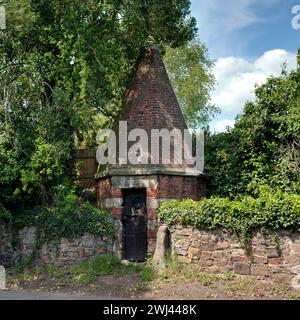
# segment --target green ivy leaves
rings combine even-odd
[[[276,231],[283,229],[291,231],[300,231],[300,195],[286,193],[279,190],[275,192],[271,192],[268,188],[262,188],[258,197],[254,198],[250,196],[246,196],[242,197],[238,200],[231,200],[227,198],[213,197],[209,199],[203,199],[198,202],[189,199],[180,201],[176,200],[163,203],[159,209],[159,216],[161,221],[169,225],[174,225],[179,224],[187,226],[191,226],[199,229],[203,228],[208,229],[228,229],[233,230],[242,242],[246,244],[252,230],[265,230],[269,229]]]
[[[112,218],[108,210],[94,207],[91,203],[84,201],[75,194],[75,190],[69,190],[63,187],[62,190],[58,190],[57,198],[54,204],[41,206],[26,210],[22,210],[14,212],[12,223],[19,229],[31,225],[37,226],[38,232],[38,245],[57,241],[62,238],[74,239],[87,233],[95,235],[103,235],[113,237],[114,235],[114,226]]]

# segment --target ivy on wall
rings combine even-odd
[[[163,203],[159,209],[159,217],[161,221],[169,225],[173,225],[180,224],[186,226],[191,226],[200,229],[222,229],[233,230],[243,244],[246,244],[250,237],[251,231],[258,230],[265,232],[270,229],[275,232],[282,229],[294,232],[300,230],[300,195],[294,194],[289,194],[279,190],[273,192],[267,187],[262,187],[257,198],[249,196],[243,196],[235,200],[231,200],[228,198],[214,197],[207,199],[203,199],[197,202],[190,199],[180,201],[176,200]]]
[[[88,233],[95,235],[105,235],[110,237],[114,237],[114,227],[113,220],[109,211],[103,208],[97,208],[89,202],[84,200],[76,195],[75,190],[71,191],[67,189],[60,191],[53,205],[36,206],[35,208],[15,210],[13,215],[0,204],[0,219],[10,223],[17,229],[21,229],[27,226],[36,226],[38,231],[37,246],[52,242],[56,242],[63,238],[73,239]]]
[[[2,219],[6,221],[11,221],[12,217],[10,212],[0,203],[0,219]]]

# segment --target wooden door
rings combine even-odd
[[[124,208],[122,220],[123,224],[124,253],[124,258],[130,261],[141,262],[146,260],[147,254],[147,221],[146,216],[147,212],[146,201],[146,189],[123,189],[123,204]]]

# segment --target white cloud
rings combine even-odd
[[[212,103],[221,108],[223,113],[227,113],[236,114],[241,111],[246,101],[254,99],[254,94],[255,84],[263,84],[270,75],[280,75],[282,64],[286,62],[288,71],[296,67],[296,54],[291,53],[281,49],[275,49],[264,53],[264,54],[253,62],[247,60],[242,58],[232,57],[221,58],[217,60],[214,71],[218,85],[216,89],[212,94]]]
[[[229,127],[233,128],[235,123],[235,120],[229,119],[225,119],[221,120],[213,122],[212,123],[210,127],[211,132],[224,132],[228,129],[226,128]]]
[[[264,71],[264,73],[271,75],[272,74],[279,74],[281,71],[281,67],[282,63],[286,62],[287,64],[287,70],[291,70],[296,67],[296,54],[291,53],[286,51],[282,49],[276,49],[278,50],[273,50],[265,52],[264,54],[255,61],[255,66],[256,68]]]

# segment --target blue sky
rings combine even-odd
[[[300,45],[300,30],[293,30],[291,22],[293,18],[292,9],[295,5],[300,5],[300,0],[192,0],[191,13],[197,20],[200,40],[207,45],[210,55],[215,61],[216,66],[214,70],[218,83],[216,89],[212,94],[212,102],[219,106],[223,112],[211,122],[212,129],[216,131],[223,131],[227,125],[233,126],[235,116],[241,111],[245,101],[254,99],[254,85],[262,83],[271,75],[279,75],[281,66],[285,61],[290,70],[296,67],[296,55],[297,49]]]

